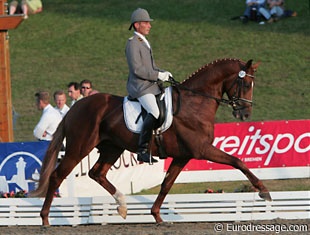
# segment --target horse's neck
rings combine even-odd
[[[194,89],[196,88],[200,90],[204,87],[210,87],[210,86],[214,87],[218,85],[218,84],[222,84],[223,82],[230,74],[235,73],[235,69],[234,66],[231,66],[231,63],[226,63],[230,61],[223,61],[213,64],[207,65],[201,68],[196,72],[189,77],[188,79],[183,82],[183,86],[188,87]]]
[[[189,90],[193,91],[191,92],[203,93],[207,95],[217,96],[221,94],[222,94],[223,81],[225,80],[225,76],[222,72],[214,73],[208,71],[202,74],[196,75],[194,76],[196,77],[192,77],[183,83],[182,82],[182,86]]]

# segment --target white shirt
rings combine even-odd
[[[45,140],[49,141],[52,140],[53,135],[62,119],[61,115],[53,106],[49,104],[43,110],[40,120],[34,129],[33,133],[36,138],[40,140]],[[46,136],[43,137],[43,135],[46,131]]]
[[[71,103],[71,107],[79,100],[83,98],[83,97],[82,93],[76,100],[72,100]]]
[[[56,106],[54,107],[58,112],[59,110],[59,112],[63,118],[69,110],[69,107],[65,104],[62,109],[60,109]]]

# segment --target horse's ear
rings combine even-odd
[[[251,60],[248,60],[245,66],[245,68],[246,70],[250,68],[252,64],[252,60],[253,62],[252,58]]]
[[[259,61],[253,65],[252,64],[252,68],[256,71],[258,67],[261,63],[261,61]]]

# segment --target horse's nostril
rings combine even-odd
[[[249,118],[251,116],[247,113],[243,115],[242,120],[245,120]]]

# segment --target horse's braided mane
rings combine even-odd
[[[209,66],[210,66],[216,63],[224,61],[239,61],[240,63],[240,59],[232,58],[224,58],[220,59],[217,59],[201,67],[190,75],[188,78],[183,81],[183,82],[187,81],[187,80],[192,78],[199,73],[209,68]]]

